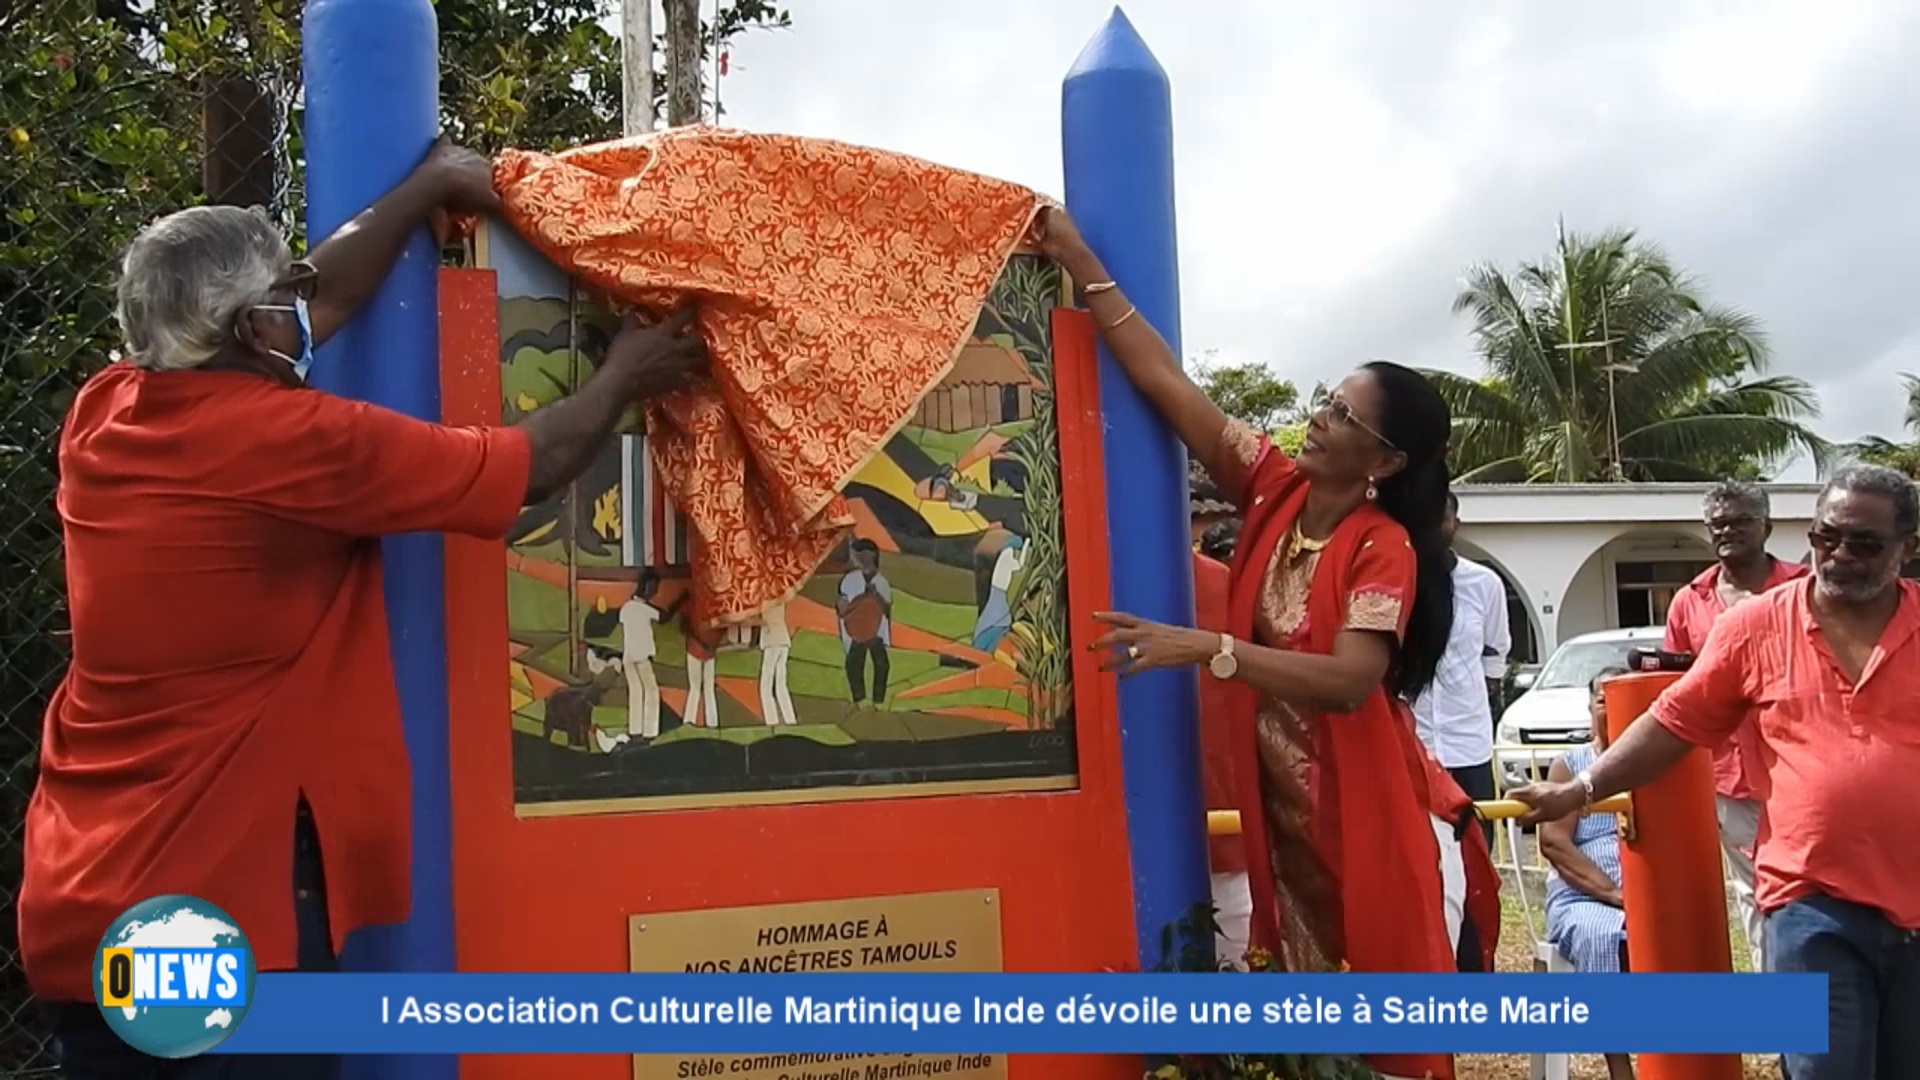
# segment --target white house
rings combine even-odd
[[[1508,584],[1516,661],[1543,660],[1560,641],[1595,630],[1663,624],[1671,596],[1714,559],[1702,521],[1705,484],[1625,483],[1561,485],[1458,485],[1454,489],[1460,500],[1458,551],[1497,570]],[[1768,548],[1778,558],[1798,562],[1808,555],[1806,536],[1821,484],[1776,483],[1767,485],[1774,525]]]

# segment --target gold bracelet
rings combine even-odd
[[[1137,307],[1130,305],[1129,310],[1112,323],[1103,328],[1107,331],[1111,331],[1116,329],[1137,314]]]
[[[1084,286],[1082,290],[1086,294],[1090,295],[1114,289],[1118,285],[1113,281],[1109,280],[1100,282],[1090,283]]]

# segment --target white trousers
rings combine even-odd
[[[623,665],[628,691],[627,731],[629,736],[650,739],[659,735],[660,709],[659,685],[651,659],[625,661]]]
[[[687,725],[719,728],[719,710],[715,680],[714,662],[711,658],[703,659],[689,654],[687,658],[689,688],[683,720]],[[705,707],[705,720],[700,719],[703,703]]]
[[[1465,915],[1465,904],[1467,888],[1464,858],[1460,842],[1456,837],[1454,826],[1437,816],[1429,814],[1438,845],[1443,888],[1443,912],[1448,932],[1451,949],[1457,954]]]
[[[791,646],[771,646],[762,649],[759,677],[759,695],[764,723],[770,726],[778,724],[794,725],[798,722],[788,686],[788,662]]]
[[[1763,918],[1755,903],[1755,867],[1752,855],[1763,805],[1759,800],[1735,799],[1716,794],[1716,811],[1727,879],[1732,888],[1736,912],[1746,933],[1754,972],[1764,971]]]

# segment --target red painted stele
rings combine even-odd
[[[503,544],[449,536],[446,545],[454,916],[459,971],[623,972],[629,970],[629,920],[635,916],[968,890],[997,890],[1003,970],[1025,972],[1131,971],[1138,968],[1113,684],[1086,647],[1099,633],[1090,615],[1109,603],[1108,557],[1093,326],[1083,313],[1059,310],[1053,322],[1079,777],[1076,790],[1006,794],[931,795],[883,799],[532,817],[516,815],[512,760],[505,554]],[[443,270],[440,284],[443,414],[449,424],[498,424],[502,395],[497,284],[492,270]],[[612,1080],[636,1075],[628,1056],[530,1057],[476,1054],[461,1061],[465,1080]],[[1006,1065],[1014,1080],[1136,1080],[1143,1070],[1138,1056],[1015,1056]]]

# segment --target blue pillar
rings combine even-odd
[[[1181,353],[1170,88],[1167,75],[1119,8],[1081,52],[1064,82],[1062,104],[1064,176],[1068,208],[1089,244],[1139,311]],[[1161,931],[1209,896],[1195,678],[1193,671],[1156,671],[1120,683],[1119,717],[1138,940],[1143,967],[1159,962]],[[1170,428],[1131,384],[1103,346],[1100,350],[1100,401],[1103,420],[1113,599],[1116,608],[1155,621],[1192,626],[1194,611],[1186,454]]]
[[[305,134],[308,237],[315,244],[400,182],[422,159],[438,133],[438,29],[430,0],[308,0],[304,14]],[[437,535],[414,534],[384,540],[386,605],[405,736],[412,767],[412,913],[405,925],[365,929],[349,940],[342,963],[350,971],[450,971],[454,967],[449,809],[447,669],[444,620],[442,539]],[[437,250],[423,224],[384,283],[358,316],[317,352],[310,380],[324,390],[381,404],[420,419],[440,419],[437,289]],[[458,1074],[456,1057],[350,1058],[346,1074],[353,1080],[453,1080]]]

